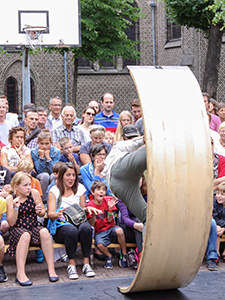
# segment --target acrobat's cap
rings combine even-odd
[[[130,125],[125,125],[123,128],[123,135],[127,137],[128,138],[132,137],[136,137],[139,136],[138,130],[136,128],[133,124],[128,124]]]

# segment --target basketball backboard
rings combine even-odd
[[[48,27],[41,37],[40,46],[56,46],[59,44],[64,44],[70,46],[81,46],[80,17],[80,0],[66,0],[62,1],[52,0],[39,0],[35,1],[25,0],[13,0],[9,1],[4,1],[4,3],[1,7],[0,16],[0,26],[1,30],[0,41],[0,46],[19,46],[26,45],[26,36],[24,28],[28,26],[35,26]]]

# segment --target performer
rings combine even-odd
[[[145,201],[141,193],[139,183],[142,175],[146,168],[146,147],[142,145],[145,145],[144,137],[139,137],[137,130],[134,125],[126,125],[123,129],[123,136],[124,140],[115,143],[105,161],[105,166],[102,173],[110,187],[111,191],[120,199],[124,202],[130,211],[145,224],[146,218],[147,203]]]

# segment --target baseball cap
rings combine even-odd
[[[28,111],[29,110],[36,109],[36,106],[32,103],[28,103],[23,106],[23,111]]]
[[[123,135],[129,138],[130,137],[135,137],[139,136],[138,130],[136,128],[133,124],[128,124],[130,125],[125,125],[123,128]]]

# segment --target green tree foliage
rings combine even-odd
[[[225,27],[225,0],[214,0],[212,4],[210,5],[209,6],[209,10],[211,10],[214,15],[213,22],[214,24],[223,23],[223,30]]]
[[[45,51],[57,51],[63,54],[66,51],[72,51],[74,60],[74,70],[73,99],[75,105],[76,103],[78,70],[78,57],[80,57],[95,62],[101,59],[108,60],[112,60],[113,57],[118,56],[125,58],[139,58],[140,53],[137,49],[136,45],[140,41],[133,41],[128,38],[125,32],[128,27],[132,25],[132,21],[138,21],[138,19],[145,16],[140,10],[140,9],[134,6],[134,0],[81,0],[81,41],[82,45],[81,47],[61,48],[49,48]]]
[[[211,22],[214,16],[213,12],[208,9],[209,5],[213,3],[213,1],[209,0],[171,0],[173,1],[168,0],[164,0],[168,13],[169,18],[173,20],[178,24],[189,27],[193,27],[197,29],[202,29],[200,30],[206,31],[209,29]]]
[[[139,41],[133,41],[129,39],[125,33],[125,30],[132,25],[132,21],[137,21],[139,18],[144,16],[140,9],[133,6],[135,0],[81,0],[81,38],[82,46],[79,47],[56,49],[51,48],[50,51],[54,50],[62,52],[65,51],[73,51],[74,58],[81,57],[94,61],[101,59],[109,60],[116,56],[120,56],[124,58],[139,58],[140,52],[136,50],[136,45]]]
[[[208,46],[206,58],[205,69],[202,87],[204,91],[207,91],[212,97],[216,97],[220,56],[224,23],[225,16],[224,15],[225,9],[225,5],[224,0],[163,0],[165,3],[169,18],[178,24],[189,27],[194,27],[195,29],[204,31],[205,35],[208,39]]]

